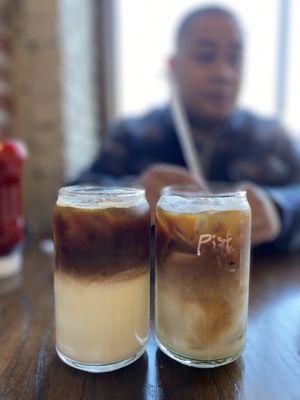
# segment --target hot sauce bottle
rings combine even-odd
[[[20,245],[23,241],[24,237],[24,218],[22,214],[22,166],[27,157],[26,147],[20,141],[14,140],[0,140],[0,277],[12,275],[19,270],[20,259],[19,250]]]

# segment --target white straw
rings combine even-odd
[[[188,168],[195,178],[199,180],[203,180],[203,173],[199,158],[196,151],[192,138],[191,130],[187,118],[176,81],[175,77],[171,69],[169,69],[169,82],[171,94],[171,109],[174,122],[175,128],[180,145],[182,149],[183,155]]]

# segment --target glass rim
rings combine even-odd
[[[144,195],[146,191],[142,188],[119,187],[115,186],[112,187],[108,186],[104,186],[90,185],[78,184],[80,185],[65,186],[59,189],[59,195],[64,196],[64,195],[69,196],[98,196],[96,197],[110,195],[113,197],[121,196],[122,197],[134,197],[138,195]]]
[[[134,206],[146,201],[145,194],[145,190],[142,188],[116,187],[112,187],[85,185],[79,184],[81,185],[67,186],[61,188],[58,193],[58,198],[56,203],[58,206],[67,205],[75,207],[87,208],[91,207],[96,208],[100,207],[100,208],[110,205],[111,207],[128,206]]]
[[[185,190],[183,185],[180,189],[180,185],[172,185],[163,188],[161,192],[161,196],[177,196],[191,198],[200,198],[204,199],[209,198],[241,198],[246,197],[246,190],[229,191],[219,192],[215,193],[207,191],[201,191],[201,189],[193,191],[194,190],[188,190],[187,186]]]

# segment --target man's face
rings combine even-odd
[[[235,108],[239,91],[241,81],[242,63],[242,52],[243,54],[241,33],[237,25],[228,17],[221,15],[208,15],[200,17],[193,22],[179,44],[177,53],[173,60],[174,71],[188,112],[197,117],[213,120],[221,120],[229,116]]]

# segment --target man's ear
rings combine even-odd
[[[177,73],[177,56],[175,55],[170,56],[167,60],[167,65],[168,71],[172,72],[176,77]]]

